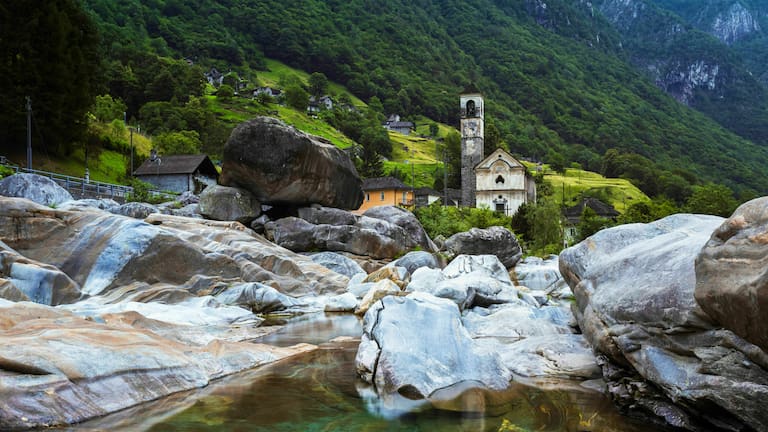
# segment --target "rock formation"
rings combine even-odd
[[[57,206],[73,199],[70,193],[49,178],[34,174],[19,173],[14,175],[3,178],[0,182],[0,195],[4,196],[26,198],[40,204],[48,206]]]
[[[261,214],[261,204],[249,191],[238,188],[214,185],[206,188],[201,194],[199,204],[199,210],[201,214],[207,218],[220,221],[236,221],[247,225]]]
[[[768,197],[763,197],[744,204],[714,232],[696,260],[696,284],[695,297],[702,309],[724,327],[768,352]]]
[[[358,216],[342,210],[316,206],[298,209],[298,217],[287,217],[268,222],[264,226],[266,237],[275,243],[295,252],[327,251],[342,252],[379,259],[391,259],[404,254],[412,249],[425,246],[434,247],[418,221],[408,210],[398,209],[392,223],[387,220],[364,216]],[[384,213],[390,215],[392,211]]]
[[[352,162],[347,154],[322,138],[307,135],[274,118],[260,117],[241,124],[232,132],[224,149],[222,173],[220,184],[250,190],[260,202],[268,204],[304,206],[315,204],[344,209],[357,209],[363,201],[362,183]]]
[[[496,226],[486,229],[472,228],[467,232],[457,233],[446,240],[445,247],[451,254],[456,255],[466,254],[470,255],[487,254],[495,255],[499,258],[506,268],[511,268],[519,261],[522,256],[522,250],[514,234],[506,228]]]
[[[603,358],[601,362],[610,393],[621,406],[644,410],[676,427],[692,430],[708,430],[719,428],[726,430],[768,430],[768,414],[762,401],[768,397],[768,357],[765,352],[728,330],[716,325],[693,298],[696,287],[694,260],[715,229],[723,223],[722,217],[690,215],[674,215],[649,224],[624,225],[601,231],[577,245],[564,251],[560,257],[560,270],[575,294],[574,312],[588,341]],[[717,237],[725,239],[736,233],[732,225],[726,224]],[[737,284],[741,271],[736,269]]]

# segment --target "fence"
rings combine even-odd
[[[65,189],[76,198],[110,198],[120,202],[125,202],[130,195],[133,194],[133,188],[129,186],[119,185],[102,182],[50,172],[24,168],[9,163],[5,157],[0,156],[0,165],[4,166],[11,169],[16,173],[22,172],[35,174],[49,178]],[[149,191],[150,196],[162,196],[166,198],[173,198],[174,195],[154,190]]]

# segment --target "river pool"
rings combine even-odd
[[[320,349],[254,370],[226,377],[203,389],[178,394],[69,428],[74,431],[287,431],[511,431],[628,432],[657,431],[658,428],[621,416],[609,400],[600,393],[571,382],[550,383],[545,389],[516,382],[504,395],[505,404],[485,414],[469,414],[436,409],[405,400],[383,402],[355,376],[354,360],[361,331],[361,321],[353,315],[332,315],[317,314],[290,319],[284,328],[257,341],[282,346],[305,342],[321,345]]]

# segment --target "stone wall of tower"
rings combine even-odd
[[[484,105],[482,96],[478,93],[460,94],[460,104],[461,152],[461,189],[462,195],[461,206],[475,207],[476,202],[476,178],[474,169],[484,158]]]

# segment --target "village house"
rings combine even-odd
[[[401,121],[399,114],[391,114],[388,118],[383,124],[384,128],[390,131],[393,131],[405,135],[409,135],[415,128],[415,123],[407,121]]]
[[[262,94],[269,96],[273,98],[277,98],[281,96],[282,95],[282,91],[278,89],[270,87],[260,87],[253,91],[253,96],[254,98]]]
[[[435,189],[425,187],[415,189],[414,193],[415,197],[415,204],[417,208],[427,206],[439,201],[443,198],[443,194],[434,190]]]
[[[564,240],[567,244],[571,244],[578,236],[578,225],[581,220],[582,214],[587,207],[593,210],[598,217],[604,218],[615,221],[620,214],[614,207],[596,198],[591,197],[587,197],[582,199],[579,203],[571,207],[566,208],[563,212],[565,219],[564,236]]]
[[[362,187],[364,194],[364,199],[362,204],[356,212],[361,213],[373,207],[389,205],[396,206],[407,206],[413,204],[413,191],[411,187],[406,185],[398,179],[393,177],[381,177],[375,178],[364,179]]]
[[[166,156],[158,156],[148,159],[134,171],[133,175],[140,180],[152,184],[157,190],[181,193],[187,191],[198,194],[207,186],[216,184],[219,175],[214,165],[207,155],[170,155]]]
[[[310,96],[309,103],[307,108],[308,112],[312,113],[316,113],[322,110],[329,110],[333,108],[333,102],[330,96],[326,95],[317,98],[314,96]]]
[[[208,71],[204,75],[208,83],[218,88],[223,84],[224,77],[225,75],[217,70],[214,66]]]
[[[479,163],[474,169],[476,178],[476,207],[486,207],[509,216],[513,216],[521,205],[530,202],[536,202],[536,189],[534,179],[520,162],[500,147]]]

